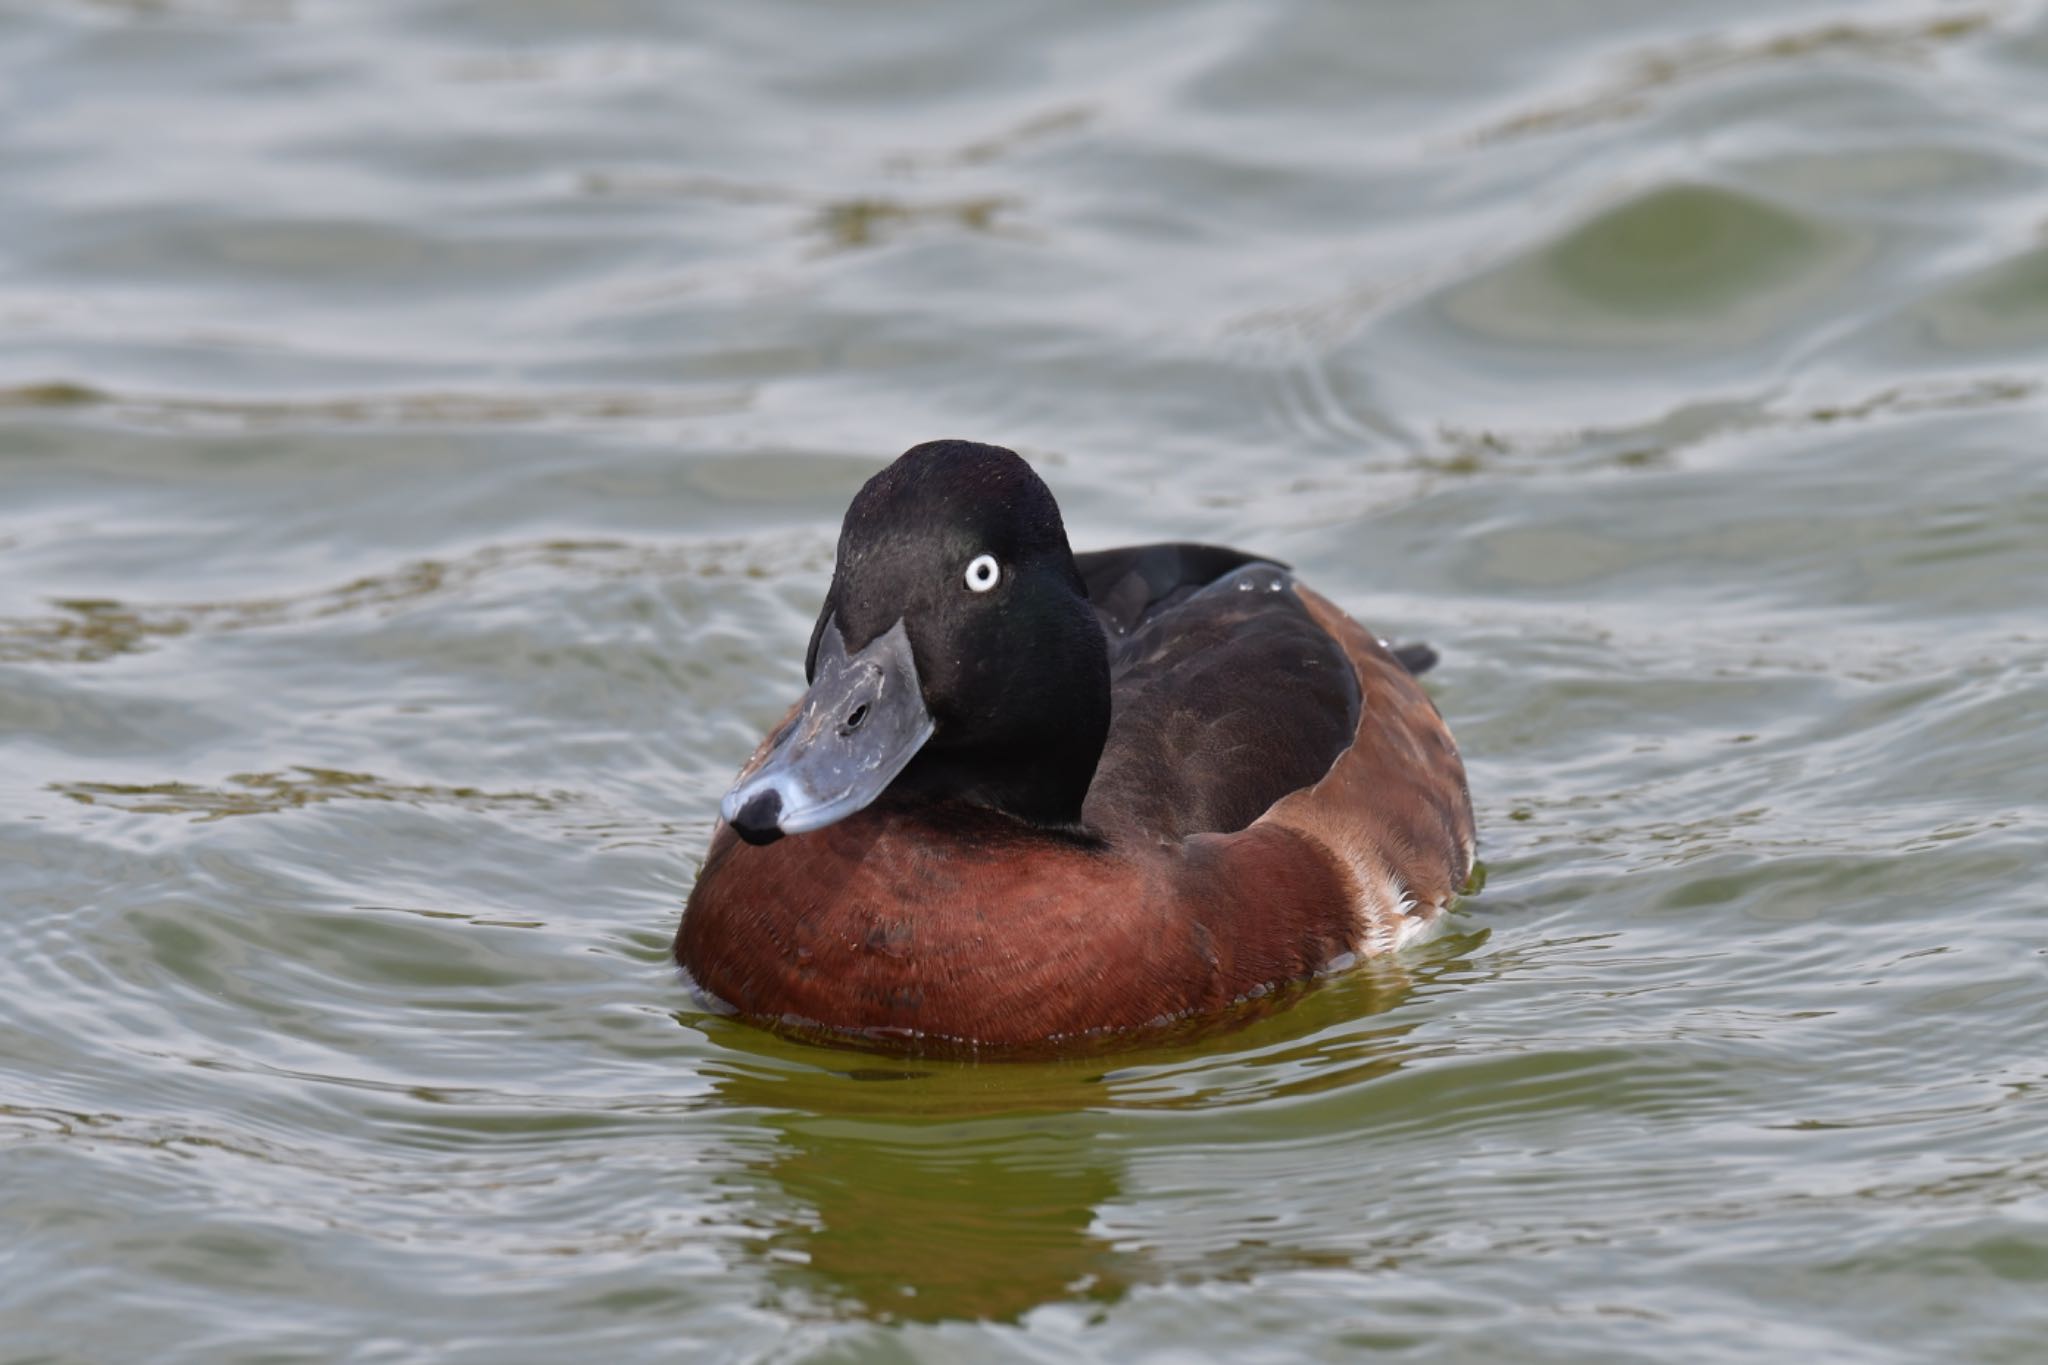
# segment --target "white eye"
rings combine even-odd
[[[992,555],[985,553],[974,558],[969,564],[965,572],[965,583],[970,590],[979,593],[985,593],[996,586],[1000,578],[1000,567]]]

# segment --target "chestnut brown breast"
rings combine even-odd
[[[1304,977],[1350,948],[1341,871],[1303,835],[1277,826],[1144,848],[1051,837],[1021,837],[978,812],[873,810],[785,845],[755,848],[720,830],[677,937],[676,954],[700,986],[749,1017],[790,1025],[885,1037],[929,1037],[1007,1046],[1141,1027],[1225,1006],[1265,985]]]

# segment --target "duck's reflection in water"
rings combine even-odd
[[[804,1135],[800,1124],[772,1173],[787,1194],[814,1215],[812,1225],[793,1224],[776,1241],[776,1249],[801,1263],[800,1278],[866,1315],[917,1320],[966,1319],[1013,1320],[1043,1303],[1080,1297],[1117,1299],[1142,1272],[1136,1257],[1118,1251],[1090,1231],[1098,1208],[1119,1195],[1123,1153],[1074,1124],[1047,1125],[1040,1131],[1008,1122],[1000,1125],[942,1124],[920,1130],[894,1124],[833,1125],[830,1134]]]
[[[1191,1136],[1177,1124],[1163,1133],[1156,1112],[1181,1110],[1196,1125],[1204,1112],[1233,1111],[1366,1082],[1401,1067],[1415,1021],[1384,1014],[1412,994],[1412,974],[1399,964],[1375,963],[1313,991],[1291,1009],[1226,1021],[1232,1030],[1220,1038],[1215,1027],[1093,1057],[1003,1062],[892,1058],[780,1040],[730,1021],[709,1021],[709,1030],[737,1064],[718,1083],[723,1102],[755,1110],[774,1139],[770,1156],[753,1167],[771,1181],[778,1213],[760,1248],[780,1293],[832,1312],[889,1320],[1015,1320],[1045,1303],[1118,1300],[1132,1286],[1189,1270],[1169,1249],[1112,1238],[1103,1211],[1143,1193],[1125,1189],[1133,1158],[1163,1141],[1178,1143]]]

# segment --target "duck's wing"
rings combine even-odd
[[[1172,590],[1169,605],[1154,605],[1134,629],[1111,639],[1111,727],[1083,813],[1091,825],[1148,843],[1178,841],[1192,835],[1242,830],[1282,796],[1319,780],[1355,735],[1360,686],[1342,645],[1317,622],[1292,590],[1292,576],[1269,563],[1253,561],[1200,588]]]
[[[1196,543],[1174,542],[1120,547],[1074,555],[1089,598],[1112,636],[1127,635],[1158,613],[1178,605],[1214,581],[1251,563],[1268,564],[1283,570],[1290,567],[1282,561],[1226,547]],[[1440,660],[1437,652],[1426,643],[1395,644],[1383,642],[1413,676],[1426,672]]]
[[[1297,584],[1293,594],[1348,656],[1363,693],[1356,736],[1318,782],[1287,795],[1261,817],[1254,829],[1291,829],[1326,849],[1341,879],[1348,884],[1361,932],[1357,950],[1364,954],[1397,946],[1432,921],[1467,882],[1473,867],[1476,833],[1465,771],[1449,728],[1413,676],[1414,667],[1320,595]]]
[[[1226,547],[1194,543],[1171,542],[1120,547],[1074,555],[1089,598],[1112,635],[1127,635],[1159,612],[1177,605],[1214,581],[1246,565],[1260,562],[1287,568],[1269,558]]]

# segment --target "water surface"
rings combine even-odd
[[[27,1360],[1298,1360],[1372,1351],[1423,1361],[2035,1360],[2048,1340],[2048,963],[2039,874],[2048,818],[2048,14],[2037,3],[1625,3],[926,5],[53,0],[0,5],[0,1119],[0,1359]],[[1361,969],[1236,1032],[1063,1062],[981,1066],[810,1048],[696,1011],[664,957],[723,786],[793,693],[844,503],[888,455],[938,435],[1013,444],[1047,476],[1081,545],[1200,537],[1275,554],[1374,628],[1442,651],[1432,688],[1467,752],[1490,881],[1428,946]]]

